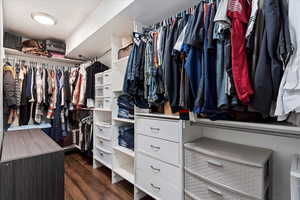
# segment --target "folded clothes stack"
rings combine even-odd
[[[118,116],[119,118],[132,119],[134,119],[134,102],[132,97],[127,95],[120,95],[118,99],[118,107],[119,105]]]
[[[123,126],[119,127],[119,133],[118,142],[120,146],[130,149],[134,150],[134,125],[125,125],[127,126]]]

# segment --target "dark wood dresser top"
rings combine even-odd
[[[64,150],[48,136],[43,132],[39,129],[34,129],[30,130],[27,130],[7,132],[4,134],[2,154],[1,158],[1,162],[5,162],[19,159],[37,156],[55,152],[62,151]]]

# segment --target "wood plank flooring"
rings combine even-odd
[[[93,169],[91,163],[89,163],[87,159],[78,153],[70,153],[65,155],[65,164],[64,162],[65,170],[65,200],[133,200],[133,187],[129,182],[123,181],[117,184],[111,184],[111,171],[104,167],[97,169]],[[151,198],[145,198],[148,200]]]

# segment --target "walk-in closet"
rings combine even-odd
[[[300,7],[299,0],[71,0],[0,0],[0,200],[253,200],[300,200],[300,64],[299,60],[300,26],[298,19]]]

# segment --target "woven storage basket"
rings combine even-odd
[[[184,200],[254,200],[254,199],[229,190],[227,190],[222,187],[217,186],[206,181],[186,171],[185,174],[185,193],[186,199]],[[192,194],[195,198],[193,198],[190,196],[186,194],[188,193]]]
[[[264,196],[264,183],[263,179],[264,175],[264,170],[265,169],[251,166],[248,166],[241,164],[220,159],[211,157],[201,153],[185,148],[185,167],[190,170],[201,176],[210,180],[214,182],[219,183],[254,196],[259,197]],[[223,166],[210,166],[209,162],[221,164]]]
[[[130,55],[131,51],[133,48],[133,43],[129,44],[123,48],[118,51],[118,59],[121,59]]]

